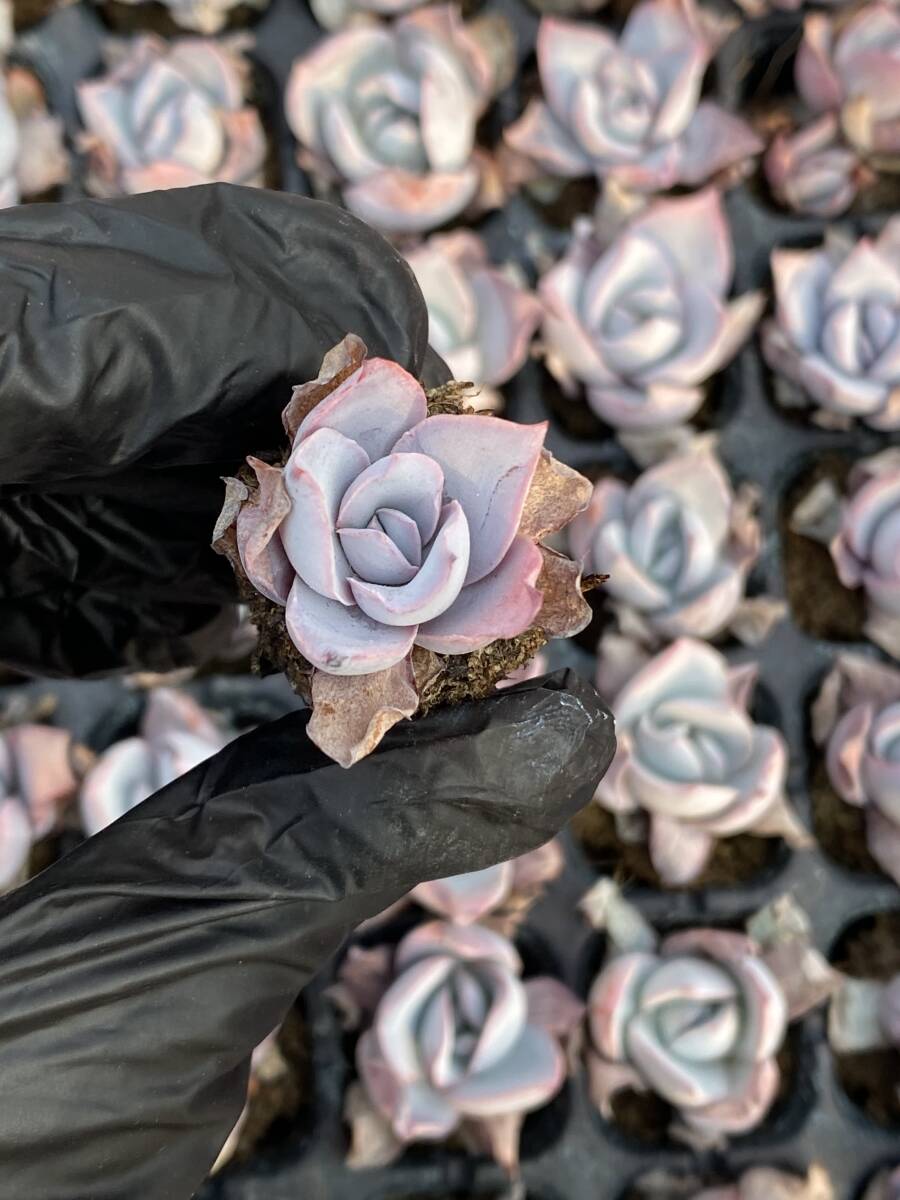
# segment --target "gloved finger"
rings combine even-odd
[[[386,240],[338,207],[287,194],[219,184],[98,201],[26,206],[0,211],[0,354],[4,363],[0,483],[40,483],[116,473],[136,463],[148,468],[238,460],[246,453],[276,445],[281,437],[280,416],[293,384],[316,376],[324,354],[349,331],[362,336],[372,355],[389,356],[414,373],[420,372],[427,346],[427,311],[410,269]]]
[[[187,1200],[212,1163],[242,1107],[251,1049],[281,1020],[301,989],[357,923],[382,910],[421,880],[480,868],[540,845],[588,800],[615,751],[611,717],[589,685],[563,674],[392,729],[374,754],[346,772],[320,754],[304,737],[305,714],[294,714],[245,736],[128,814],[0,905],[0,1071],[10,1103],[0,1107],[0,1196],[5,1200],[69,1200],[76,1195],[98,1200]]]

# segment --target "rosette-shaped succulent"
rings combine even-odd
[[[726,629],[743,601],[747,575],[759,554],[761,534],[749,500],[737,498],[711,444],[703,441],[687,454],[676,455],[645,471],[631,487],[609,477],[596,483],[590,505],[570,526],[570,547],[588,572],[609,573],[605,592],[663,639],[681,636],[712,637]]]
[[[891,160],[900,154],[900,15],[891,4],[875,2],[864,5],[845,22],[823,13],[808,14],[804,24],[804,35],[795,62],[795,80],[798,92],[813,113],[833,112],[838,114],[845,137],[864,155]]]
[[[762,326],[762,348],[769,365],[799,390],[800,395],[779,394],[780,402],[787,404],[813,403],[823,423],[846,424],[856,417],[879,431],[900,430],[900,218],[891,220],[876,239],[864,238],[854,243],[832,233],[821,248],[809,250],[775,249],[771,258],[776,304],[775,316]]]
[[[378,1002],[371,1028],[358,1040],[357,1067],[369,1099],[388,1122],[398,1142],[445,1139],[463,1124],[509,1166],[516,1160],[519,1127],[524,1114],[547,1103],[561,1088],[567,1073],[558,1035],[580,1017],[582,1009],[564,986],[548,977],[521,982],[522,963],[512,943],[493,931],[477,926],[460,926],[437,921],[415,928],[398,946],[393,961],[393,980]]]
[[[170,44],[149,36],[110,46],[108,74],[77,85],[78,104],[86,132],[81,142],[88,155],[90,188],[96,195],[111,196],[215,182],[260,186],[267,143],[257,111],[245,103],[249,69],[236,49],[212,40],[185,38]]]
[[[824,681],[814,709],[814,736],[825,748],[828,775],[834,789],[845,802],[864,810],[869,851],[884,871],[900,885],[900,670],[856,655],[842,655]]]
[[[634,837],[634,813],[647,816],[649,853],[657,871],[667,884],[687,884],[702,872],[718,838],[749,832],[764,836],[783,836],[795,844],[806,844],[806,835],[786,803],[785,788],[788,755],[784,739],[776,729],[754,723],[746,710],[756,673],[752,666],[730,668],[724,656],[703,642],[683,638],[650,660],[620,691],[612,705],[616,720],[618,747],[613,764],[594,797],[604,807],[625,820]]]
[[[628,189],[647,193],[666,190],[678,184],[697,187],[717,172],[761,151],[762,145],[746,124],[713,103],[700,100],[703,77],[716,47],[703,28],[692,0],[645,0],[632,9],[620,38],[594,25],[545,16],[541,23],[537,43],[538,63],[545,100],[532,100],[521,119],[505,133],[509,147],[533,160],[550,175],[577,177],[592,174]]]
[[[326,38],[294,64],[285,94],[286,117],[299,145],[299,162],[318,178],[343,184],[343,198],[349,209],[377,228],[390,233],[416,233],[434,229],[460,213],[477,197],[482,177],[482,162],[476,150],[476,126],[495,88],[495,70],[489,54],[464,25],[454,7],[441,5],[405,16],[392,25],[363,25]]]
[[[703,403],[705,382],[734,356],[757,322],[765,301],[760,293],[748,293],[730,302],[726,300],[733,278],[733,251],[720,195],[712,188],[696,195],[658,202],[628,225],[605,251],[593,237],[589,223],[579,224],[564,258],[544,275],[538,289],[547,311],[543,327],[549,367],[565,385],[573,379],[585,384],[588,404],[602,419],[619,431],[650,432],[670,428],[690,419]]]
[[[538,544],[538,538],[563,527],[588,502],[590,483],[541,451],[546,425],[521,426],[484,415],[447,411],[429,417],[425,391],[401,366],[383,359],[366,360],[363,342],[351,334],[325,358],[318,380],[296,388],[282,419],[293,447],[283,469],[249,458],[257,489],[231,480],[213,543],[268,603],[284,607],[285,632],[312,672],[310,688],[314,713],[307,732],[320,747],[345,765],[371,751],[390,726],[417,709],[423,676],[434,682],[443,655],[475,654],[499,639],[514,639],[535,628],[548,636],[565,636],[585,626],[591,614],[580,593],[578,565]]]
[[[520,284],[490,264],[486,247],[480,237],[467,229],[433,237],[405,255],[423,292],[429,315],[429,343],[445,361],[454,377],[492,389],[508,381],[524,364],[533,333],[541,319],[542,305]],[[478,407],[496,407],[480,396]]]
[[[438,915],[458,925],[468,925],[500,910],[527,906],[562,869],[564,860],[560,844],[555,839],[544,846],[510,861],[480,870],[420,884],[410,893],[410,899]]]
[[[198,703],[185,693],[161,686],[150,693],[142,716],[139,735],[115,743],[99,757],[84,779],[79,798],[82,825],[89,836],[98,832],[156,792],[221,750],[233,736],[223,730]]]
[[[38,724],[25,723],[0,732],[0,893],[13,886],[22,878],[33,843],[49,834],[56,826],[61,810],[74,794],[77,785],[70,759],[71,737],[66,731]]]
[[[691,1200],[834,1200],[834,1191],[827,1172],[820,1166],[812,1165],[805,1179],[771,1167],[753,1167],[744,1172],[736,1183],[727,1186],[705,1189],[694,1196]]]
[[[776,135],[766,153],[764,160],[765,173],[775,198],[789,210],[824,218],[833,218],[846,211],[854,201],[861,185],[867,181],[868,173],[861,163],[856,153],[843,142],[837,117],[832,113],[827,113],[794,133],[781,132]]]
[[[10,67],[0,79],[0,209],[18,203],[20,198],[38,197],[69,177],[69,158],[64,145],[62,122],[48,112],[43,90],[33,74],[19,67]]]
[[[656,952],[630,952],[613,957],[595,979],[588,1001],[591,1048],[588,1061],[595,1102],[609,1113],[609,1095],[626,1086],[653,1091],[674,1106],[687,1126],[706,1136],[740,1133],[757,1126],[771,1105],[778,1088],[779,1072],[775,1057],[784,1039],[789,1010],[778,980],[761,957],[759,947],[743,933],[696,928],[664,938]]]

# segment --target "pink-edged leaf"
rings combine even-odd
[[[528,1111],[544,1104],[559,1090],[565,1080],[565,1066],[563,1056],[555,1039],[544,1031],[532,1026],[525,1026],[518,1040],[500,1060],[489,1067],[468,1076],[449,1090],[448,1095],[458,1111],[467,1116],[484,1117],[518,1111]]]
[[[594,1046],[606,1060],[619,1061],[626,1057],[626,1032],[628,1023],[635,1009],[641,989],[658,964],[657,956],[641,951],[635,951],[615,956],[604,966],[592,985],[588,998],[589,1027]]]
[[[421,175],[398,169],[387,170],[344,188],[344,199],[347,207],[368,223],[387,233],[423,233],[439,227],[460,213],[476,196],[480,180],[479,168],[475,162],[469,162],[462,170]]]
[[[810,109],[815,113],[839,109],[844,99],[844,87],[831,61],[832,47],[832,31],[830,18],[821,12],[807,15],[804,24],[804,35],[795,59],[794,74],[797,90]]]
[[[657,201],[644,213],[635,218],[629,227],[629,235],[639,234],[665,249],[685,277],[704,283],[715,295],[724,296],[730,288],[734,269],[732,244],[721,196],[716,188],[708,188],[693,195]]]
[[[345,493],[337,515],[338,528],[366,528],[381,509],[397,510],[415,521],[423,546],[435,535],[442,507],[442,490],[446,492],[444,475],[439,464],[426,454],[419,453],[406,455],[393,453],[375,462],[357,477]]]
[[[329,674],[355,676],[370,674],[392,667],[406,657],[413,645],[418,626],[391,627],[374,622],[357,607],[344,605],[313,590],[298,577],[293,584],[286,609],[286,622],[288,634],[296,647],[312,665]]]
[[[691,187],[701,184],[717,173],[760,154],[764,148],[764,144],[745,121],[709,101],[701,101],[682,137],[678,165],[679,181]]]
[[[683,1111],[681,1115],[688,1123],[691,1129],[715,1139],[723,1134],[736,1134],[746,1132],[758,1125],[770,1108],[777,1093],[780,1075],[778,1067],[773,1059],[767,1059],[743,1073],[734,1081],[728,1094],[717,1102]]]
[[[551,175],[576,178],[592,174],[592,161],[566,127],[556,118],[548,105],[538,99],[532,99],[519,119],[505,129],[503,135],[505,143],[514,151],[532,160]]]
[[[511,861],[481,870],[419,884],[410,894],[411,899],[439,915],[461,924],[471,923],[500,905],[508,895],[512,884],[514,869]]]
[[[411,963],[426,955],[450,955],[465,961],[482,959],[500,963],[516,974],[521,973],[522,965],[516,949],[507,938],[485,927],[474,925],[467,926],[457,925],[442,921],[433,921],[417,927],[399,943],[395,959],[396,970],[404,970]]]
[[[549,975],[526,980],[524,985],[528,1007],[527,1016],[529,1024],[537,1027],[558,1038],[568,1038],[575,1030],[585,1015],[585,1006],[566,985]]]

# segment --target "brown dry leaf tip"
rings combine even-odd
[[[279,469],[251,456],[234,478],[225,479],[226,495],[213,538],[213,548],[229,558],[259,637],[255,668],[264,674],[279,669],[314,710],[308,729],[311,739],[336,762],[347,767],[372,751],[392,725],[437,706],[487,697],[504,678],[525,665],[550,637],[568,637],[586,627],[592,614],[582,595],[601,578],[582,579],[580,565],[539,542],[564,528],[590,502],[591,482],[542,449],[523,506],[517,533],[538,545],[543,563],[535,587],[543,596],[542,606],[533,626],[514,638],[500,639],[475,652],[451,655],[414,648],[411,654],[391,667],[364,675],[333,676],[315,669],[290,639],[268,548],[280,517],[273,507],[274,477],[281,481]],[[316,380],[296,387],[283,415],[284,429],[292,443],[303,420],[364,364],[367,349],[359,338],[350,334],[326,355]],[[476,391],[471,383],[452,381],[426,393],[428,415],[478,415],[470,403]],[[291,445],[266,459],[283,466],[291,454]],[[265,577],[267,595],[261,594],[250,580]]]

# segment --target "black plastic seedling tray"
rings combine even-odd
[[[522,1173],[528,1200],[618,1200],[639,1175],[660,1169],[710,1182],[728,1181],[752,1164],[770,1164],[802,1173],[816,1161],[829,1171],[838,1200],[855,1200],[875,1170],[900,1160],[900,1130],[880,1127],[849,1099],[837,1078],[820,1011],[792,1027],[792,1063],[785,1092],[758,1131],[732,1140],[726,1151],[698,1154],[674,1142],[642,1143],[600,1117],[589,1102],[584,1074],[579,1071],[552,1105],[527,1119],[522,1140]],[[446,1200],[452,1197],[502,1197],[509,1184],[496,1164],[437,1147],[415,1147],[389,1168],[355,1171],[344,1165],[349,1138],[342,1117],[343,1095],[354,1073],[336,1014],[323,994],[332,974],[328,971],[302,998],[312,1058],[312,1093],[289,1138],[209,1182],[198,1195],[204,1200]],[[775,406],[772,379],[754,340],[712,385],[705,423],[720,434],[719,450],[735,481],[752,480],[760,487],[764,548],[750,587],[785,597],[782,528],[786,498],[795,482],[818,457],[835,454],[854,460],[885,448],[890,436],[865,431],[837,432],[817,428],[803,413],[784,413]],[[828,956],[846,930],[876,913],[900,910],[900,892],[886,877],[847,870],[820,848],[796,851],[780,845],[767,866],[747,883],[690,890],[630,886],[628,895],[661,930],[692,924],[737,925],[768,901],[789,892],[809,914],[818,948]],[[766,720],[779,726],[790,746],[789,798],[811,829],[810,779],[819,754],[810,740],[809,704],[838,654],[848,649],[879,656],[868,643],[837,643],[810,637],[790,615],[757,650],[726,646],[730,659],[757,661]],[[599,875],[572,834],[566,836],[567,870],[530,914],[520,934],[526,955],[557,974],[584,997],[602,957],[603,937],[589,929],[575,906]],[[282,188],[308,194],[278,101],[292,61],[321,35],[302,0],[276,0],[254,29],[266,122],[278,144]],[[758,175],[726,196],[736,260],[735,293],[769,285],[769,254],[775,246],[811,246],[822,240],[824,222],[785,215],[770,201]],[[54,105],[75,133],[77,125],[72,83],[97,68],[102,24],[94,10],[76,4],[23,36],[17,53],[39,69]],[[746,24],[724,45],[710,74],[717,97],[728,108],[746,110],[761,59],[784,73],[799,39],[802,13],[781,13]],[[522,421],[551,420],[548,447],[566,463],[590,473],[609,470],[633,478],[637,467],[611,437],[572,437],[545,401],[554,388],[540,363],[532,361],[506,389],[509,416]],[[534,247],[552,256],[561,252],[568,234],[522,195],[477,225],[499,260],[514,259],[535,279]],[[294,703],[277,681],[203,680],[193,688],[211,707],[257,713],[249,721],[279,714]],[[520,83],[530,69],[537,15],[518,0],[493,0],[483,7],[506,12],[518,31],[523,72],[495,105],[494,129],[521,111]],[[554,645],[550,659],[593,676],[594,658],[577,644]],[[848,218],[843,224],[856,233],[878,229],[888,214]],[[121,735],[97,714],[89,742]],[[61,685],[60,719],[69,720],[68,687],[105,689],[100,685]],[[119,726],[133,723],[137,712],[120,708]],[[80,698],[71,711],[87,720]],[[77,179],[65,194],[80,194]]]

